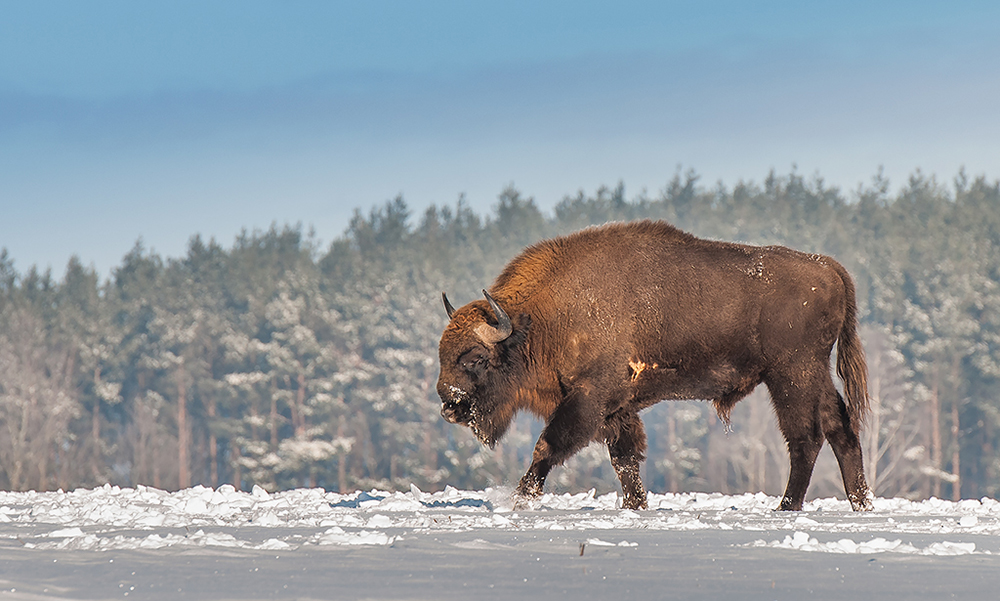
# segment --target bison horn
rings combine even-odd
[[[447,314],[449,319],[454,315],[455,309],[451,304],[448,299],[445,292],[442,292],[442,297]]]
[[[481,339],[488,344],[494,344],[502,341],[506,339],[511,335],[513,330],[512,323],[508,315],[490,295],[485,289],[483,293],[493,311],[498,322],[498,326],[494,327],[484,324],[479,333]]]

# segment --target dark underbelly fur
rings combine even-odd
[[[751,392],[761,381],[760,370],[749,367],[739,369],[730,363],[722,363],[693,370],[685,370],[667,367],[647,368],[638,375],[635,382],[631,405],[638,411],[665,400],[707,400],[716,403],[733,404]]]

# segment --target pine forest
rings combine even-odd
[[[566,197],[547,212],[513,187],[503,190],[488,215],[474,212],[463,199],[414,215],[401,197],[354,217],[344,234],[326,246],[299,225],[243,232],[229,246],[194,235],[184,257],[161,257],[138,243],[105,278],[73,257],[62,275],[30,268],[20,273],[8,252],[0,253],[0,489],[69,490],[79,487],[145,485],[171,490],[197,485],[277,490],[319,486],[331,490],[477,488],[514,485],[526,467],[541,423],[523,415],[495,449],[484,448],[468,430],[443,421],[436,391],[438,341],[447,319],[440,295],[445,290],[456,306],[475,300],[511,257],[538,240],[613,220],[662,219],[701,237],[758,244],[780,244],[835,256],[855,277],[873,408],[863,438],[869,480],[878,496],[973,498],[1000,495],[1000,183],[961,172],[946,184],[919,171],[895,188],[879,174],[867,185],[845,192],[815,177],[769,174],[762,183],[706,184],[693,172],[678,172],[661,191],[627,196],[624,185]],[[643,477],[650,491],[781,492],[787,476],[787,455],[763,386],[736,407],[728,429],[707,402],[663,402],[642,414],[651,441]],[[594,444],[554,471],[547,487],[554,491],[616,491],[616,480],[605,449]],[[825,446],[813,478],[809,497],[844,495],[835,459]]]

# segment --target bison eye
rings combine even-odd
[[[473,349],[463,354],[459,359],[458,363],[462,369],[470,373],[476,374],[482,371],[486,364],[488,359],[487,355],[482,351],[478,349]]]

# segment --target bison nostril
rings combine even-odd
[[[441,410],[442,417],[448,422],[456,424],[463,424],[468,423],[470,411],[468,407],[450,401],[444,403]]]

